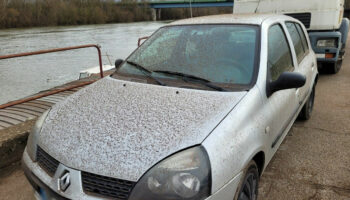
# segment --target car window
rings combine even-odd
[[[127,60],[138,64],[152,71],[167,71],[183,73],[203,78],[215,83],[243,85],[249,85],[253,80],[256,63],[257,51],[258,27],[247,25],[188,25],[184,26],[170,26],[161,28],[146,41]],[[146,76],[136,68],[125,62],[116,72],[125,75],[129,75]],[[152,75],[158,78],[171,79],[178,79],[178,77],[168,76],[166,74],[154,72]]]
[[[307,52],[309,51],[309,48],[305,34],[305,33],[301,27],[301,25],[296,23],[297,24],[295,24],[301,37],[303,46],[306,53]]]
[[[301,62],[304,57],[305,53],[301,38],[296,26],[295,27],[295,23],[289,22],[286,23],[287,29],[292,39],[296,54],[298,62],[299,63]]]
[[[177,30],[173,31],[164,33],[161,37],[156,38],[153,42],[153,45],[148,48],[148,50],[139,55],[139,59],[142,60],[144,65],[147,66],[152,66],[156,65],[160,62],[164,62],[169,59],[172,54],[173,54],[174,48],[167,48],[170,47],[174,47],[178,41],[179,40],[179,36],[181,33],[181,31]]]
[[[280,25],[274,25],[269,29],[268,36],[268,66],[270,73],[270,77],[272,81],[274,81],[278,79],[278,78],[283,72],[288,71],[293,71],[294,69],[292,58],[292,55],[286,37],[282,28]]]

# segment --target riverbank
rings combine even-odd
[[[147,3],[139,4],[128,1],[123,1],[120,3],[116,3],[112,0],[108,0],[104,1],[100,0],[87,0],[83,1],[79,0],[64,0],[60,1],[54,0],[38,0],[34,1],[12,0],[10,1],[0,1],[0,29],[7,28],[56,26],[65,25],[107,24],[112,23],[130,22],[151,21],[152,19],[152,10],[148,7]],[[161,16],[162,20],[178,19],[190,17],[190,10],[187,8],[174,8],[170,9],[162,9]],[[192,8],[193,16],[198,16],[227,13],[232,13],[232,8]]]
[[[156,22],[118,23],[113,24],[64,26],[41,27],[31,28],[22,28],[4,29],[0,30],[0,55],[36,51],[40,50],[58,48],[88,44],[99,44],[101,48],[103,64],[114,65],[115,59],[124,59],[133,51],[137,48],[137,44],[138,38],[151,35],[156,30],[160,27],[165,25],[168,21],[158,21]],[[0,89],[1,93],[0,98],[0,104],[19,99],[50,88],[78,79],[80,71],[95,67],[99,64],[97,53],[96,49],[81,49],[79,50],[41,55],[4,60],[0,60]]]

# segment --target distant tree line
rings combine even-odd
[[[142,21],[151,19],[151,14],[149,9],[145,6],[139,6],[135,3],[131,1],[123,2],[117,4],[112,0],[103,1],[101,0],[34,0],[30,1],[22,0],[0,0],[0,28],[24,27],[35,26],[73,25],[86,24],[95,24],[104,23],[121,22]]]
[[[137,0],[122,0],[117,3],[113,0],[0,0],[0,28],[30,27],[37,26],[75,25],[90,24],[116,23],[121,22],[128,22],[147,21],[152,20],[152,10],[148,7],[146,2],[142,3],[136,3]],[[188,8],[186,9],[182,8],[180,9],[162,9],[161,16],[163,20],[185,18],[190,16],[190,12]],[[232,8],[203,8],[199,9],[193,9],[193,15],[196,16],[221,13],[226,12],[232,12]]]

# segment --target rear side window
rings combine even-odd
[[[296,23],[287,22],[286,24],[288,31],[289,32],[292,39],[293,43],[295,49],[298,62],[299,63],[301,62],[304,57],[305,53],[304,46],[303,48],[302,40],[295,24]]]
[[[269,29],[268,36],[268,69],[269,67],[271,81],[274,81],[278,79],[278,78],[283,72],[288,71],[293,71],[294,69],[292,58],[292,55],[284,32],[281,26],[279,25],[274,25]]]
[[[308,53],[309,49],[309,48],[305,34],[305,33],[301,27],[301,25],[299,24],[295,24],[301,37],[301,38],[305,52]]]

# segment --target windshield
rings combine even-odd
[[[216,84],[234,85],[248,85],[252,82],[255,66],[257,42],[257,26],[241,25],[185,25],[181,26],[170,26],[161,28],[155,33],[139,48],[117,69],[118,74],[134,75],[147,77],[143,71],[131,65],[136,63],[151,72],[152,77],[164,79],[178,79],[179,77],[173,76],[169,73],[159,73],[162,72],[176,72],[201,78]]]

